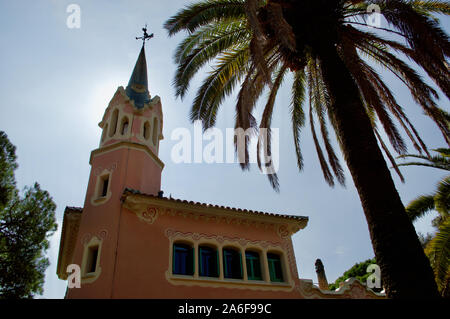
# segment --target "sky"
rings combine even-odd
[[[50,265],[46,272],[44,294],[37,298],[63,298],[67,283],[57,278],[56,269],[63,213],[66,206],[82,207],[90,171],[89,158],[90,152],[98,147],[101,133],[98,125],[109,102],[119,86],[126,86],[139,53],[141,43],[134,38],[142,34],[141,28],[148,23],[149,33],[155,34],[146,47],[150,95],[161,97],[164,117],[163,139],[160,144],[159,158],[166,164],[162,176],[162,189],[166,196],[195,201],[282,214],[309,216],[308,226],[292,236],[299,277],[317,282],[314,266],[316,258],[322,258],[329,283],[333,282],[354,264],[374,257],[367,225],[357,193],[347,168],[345,167],[347,186],[330,188],[323,179],[308,124],[303,130],[301,140],[305,163],[304,171],[299,172],[297,168],[289,113],[291,76],[287,78],[276,100],[273,127],[279,128],[280,138],[279,194],[272,189],[266,177],[253,165],[249,172],[242,172],[238,164],[208,164],[204,163],[176,164],[171,159],[171,151],[177,141],[171,139],[171,133],[177,128],[186,128],[193,132],[193,126],[189,119],[189,109],[206,68],[193,81],[188,95],[182,100],[176,99],[172,82],[176,67],[173,60],[173,53],[184,34],[169,37],[163,27],[164,22],[191,1],[176,0],[164,1],[147,0],[143,1],[70,0],[32,1],[0,1],[0,38],[2,42],[0,53],[0,128],[17,148],[18,165],[16,176],[19,189],[38,181],[42,188],[48,191],[57,205],[58,230],[52,237],[48,255]],[[444,140],[431,120],[427,118],[411,98],[408,91],[390,74],[383,72],[383,77],[430,148],[445,147]],[[405,204],[419,195],[432,192],[438,182],[445,174],[439,170],[416,167],[406,167],[401,170],[407,180],[404,184],[393,174],[398,191]],[[216,126],[222,130],[234,127],[234,106],[237,98],[234,94],[226,100],[219,113]],[[77,4],[81,10],[80,28],[69,28],[67,7],[72,3]],[[415,223],[416,230],[423,233],[432,232],[431,221],[435,213]],[[442,97],[437,104],[449,111],[449,101]],[[450,28],[450,20],[444,17],[441,22],[447,33]],[[262,102],[254,114],[260,119]],[[409,150],[413,153],[412,145],[408,142]]]

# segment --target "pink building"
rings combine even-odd
[[[348,280],[341,288],[334,292],[326,290],[326,285],[316,286],[309,280],[299,279],[292,244],[291,236],[308,225],[308,217],[274,214],[186,201],[163,197],[161,190],[161,174],[164,164],[158,156],[159,144],[163,137],[163,117],[161,101],[158,96],[151,98],[148,90],[146,58],[143,46],[126,89],[119,87],[109,104],[99,125],[103,130],[99,148],[93,151],[90,156],[91,172],[83,208],[66,207],[64,215],[57,272],[59,279],[68,280],[67,267],[72,264],[79,265],[81,272],[81,287],[68,289],[65,298],[384,298],[384,295],[374,293],[356,280]]]

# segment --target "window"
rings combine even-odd
[[[258,252],[254,251],[246,251],[245,256],[246,254],[246,258],[247,274],[248,280],[262,280],[261,269],[260,260],[260,256]]]
[[[273,253],[268,253],[267,255],[269,271],[270,275],[270,280],[273,282],[283,282],[283,276],[281,264],[281,260],[280,255]]]
[[[127,117],[125,117],[122,119],[121,128],[121,135],[125,135],[127,132],[129,124],[129,121]]]
[[[109,175],[106,175],[101,178],[101,182],[100,187],[101,185],[101,190],[100,197],[106,197],[108,192],[109,180]]]
[[[157,146],[156,145],[158,140],[158,121],[156,117],[155,117],[153,121],[153,130],[152,135],[153,145]]]
[[[148,121],[146,122],[145,123],[143,127],[143,137],[146,139],[144,140],[148,140],[150,136],[149,137],[150,133],[150,126]]]
[[[95,273],[97,268],[97,264],[98,254],[99,248],[97,244],[96,246],[92,246],[88,248],[88,253],[86,266],[85,271],[85,273]]]
[[[218,261],[219,257],[216,249],[211,247],[205,246],[199,246],[199,275],[206,277],[219,277],[219,272],[218,267],[219,263]]]
[[[234,249],[230,248],[225,248],[224,247],[223,252],[224,277],[226,278],[241,279],[243,278],[242,272],[243,274],[242,267],[242,260],[241,253],[238,251]]]
[[[102,143],[105,139],[107,134],[108,128],[108,124],[106,124],[103,130],[101,139]]]
[[[194,275],[194,251],[191,245],[177,243],[173,245],[173,274],[188,275]]]
[[[115,134],[117,129],[118,115],[119,111],[116,109],[115,109],[112,115],[111,122],[110,130],[109,135],[111,137]]]

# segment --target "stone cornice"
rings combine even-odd
[[[60,246],[58,257],[57,270],[57,274],[60,279],[66,280],[68,276],[66,270],[67,266],[72,262],[72,258],[75,246],[78,233],[79,226],[81,219],[82,209],[80,208],[66,207],[64,214],[63,220],[63,224],[61,233]]]
[[[157,220],[158,216],[166,215],[171,216],[177,216],[185,218],[191,218],[195,220],[217,223],[233,224],[259,228],[271,229],[277,233],[280,238],[285,239],[307,226],[308,218],[304,217],[295,218],[291,216],[270,214],[260,212],[246,211],[223,207],[156,197],[151,195],[128,193],[126,191],[122,197],[123,206],[133,212],[143,221],[152,224]]]
[[[141,144],[133,142],[125,141],[121,141],[116,143],[101,147],[91,152],[89,163],[92,164],[92,161],[94,157],[107,152],[117,149],[123,148],[140,150],[145,152],[155,161],[158,166],[162,169],[164,168],[164,164],[153,152],[148,146]]]

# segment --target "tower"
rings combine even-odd
[[[144,193],[157,195],[160,190],[161,175],[164,165],[158,157],[159,143],[162,138],[162,129],[163,119],[160,98],[156,96],[151,98],[148,87],[147,70],[144,42],[128,84],[126,88],[119,87],[110,102],[99,125],[102,131],[99,147],[92,152],[90,158],[91,170],[81,219],[78,223],[78,234],[72,249],[72,263],[80,265],[81,273],[81,289],[69,289],[67,297],[100,298],[112,298],[112,290],[120,233],[121,224],[123,224],[121,199],[124,189],[128,188],[138,190]],[[65,268],[57,271],[65,272]]]

